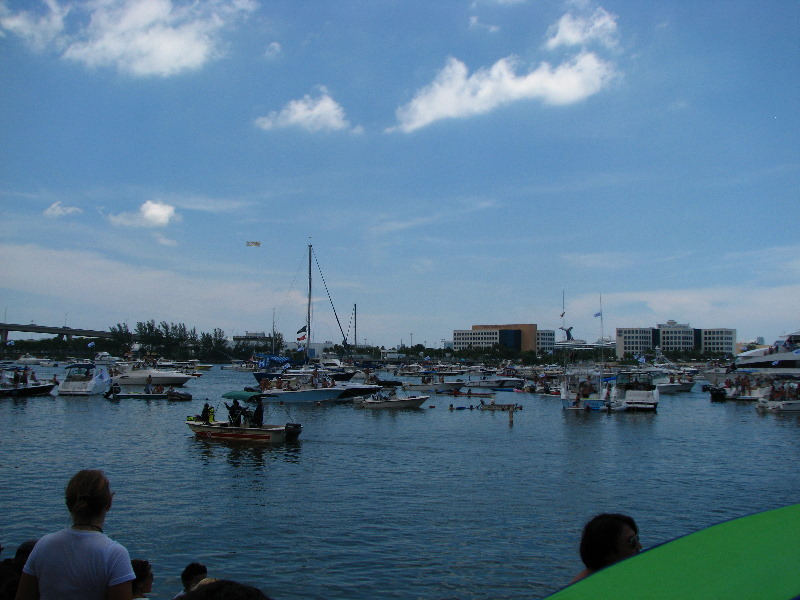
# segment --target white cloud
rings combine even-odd
[[[346,120],[344,109],[328,93],[326,87],[320,87],[320,95],[314,98],[306,94],[302,99],[290,101],[280,112],[273,111],[268,116],[256,118],[255,125],[265,130],[297,126],[312,132],[321,131],[334,131],[350,128],[350,123]],[[360,131],[359,127],[352,131]]]
[[[606,47],[611,48],[617,46],[617,31],[616,16],[599,7],[589,16],[576,16],[570,13],[563,15],[558,23],[549,29],[550,36],[546,43],[547,49],[553,49],[563,46],[583,46],[591,42],[597,42]]]
[[[44,216],[53,219],[65,216],[80,214],[83,212],[79,207],[72,207],[62,206],[62,202],[58,201],[48,207],[44,212]]]
[[[470,29],[483,29],[491,33],[495,33],[500,31],[500,27],[495,25],[489,25],[481,23],[477,16],[470,16],[469,23]]]
[[[138,213],[121,213],[117,215],[110,215],[109,218],[114,225],[133,227],[166,227],[172,221],[179,219],[179,215],[176,212],[174,206],[162,202],[147,200],[140,208]]]
[[[52,44],[57,42],[64,29],[64,21],[70,10],[69,6],[62,7],[54,0],[45,0],[44,4],[47,10],[44,14],[37,15],[30,11],[11,12],[4,5],[0,5],[0,29],[14,34],[24,39],[36,50],[42,50]]]
[[[282,54],[282,48],[280,43],[276,42],[270,43],[265,51],[264,56],[269,59],[274,59],[278,57]]]
[[[555,68],[544,62],[535,70],[523,75],[516,75],[517,59],[513,57],[502,58],[489,69],[481,69],[470,75],[464,63],[451,57],[432,83],[421,89],[411,101],[397,110],[398,126],[390,129],[410,132],[445,118],[463,118],[485,113],[511,102],[527,99],[539,99],[548,104],[558,105],[578,102],[598,92],[612,80],[616,73],[612,64],[604,61],[594,54],[585,51]]]
[[[236,19],[253,11],[258,5],[252,0],[213,0],[180,4],[171,0],[99,0],[84,3],[72,2],[61,6],[54,0],[46,0],[48,14],[37,19],[25,12],[4,15],[0,23],[4,29],[18,34],[40,48],[50,44],[59,50],[63,49],[63,57],[81,62],[90,67],[115,67],[119,70],[135,76],[170,76],[188,70],[198,69],[221,53],[219,35],[221,30]],[[71,12],[80,16],[75,22],[80,24],[70,32],[65,29],[64,17]]]

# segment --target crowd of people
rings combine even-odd
[[[65,501],[72,520],[71,526],[38,539],[25,541],[17,548],[14,558],[0,561],[0,600],[131,600],[135,598],[146,598],[153,588],[153,570],[150,561],[138,558],[131,560],[127,549],[103,532],[106,516],[112,506],[113,496],[108,479],[101,470],[81,470],[71,478],[65,489]],[[612,513],[603,513],[594,517],[585,525],[580,543],[580,555],[585,567],[570,583],[575,582],[641,551],[637,525],[630,516]],[[173,598],[185,600],[269,600],[268,596],[258,588],[230,580],[209,577],[206,565],[192,561],[181,573],[182,589]]]
[[[113,497],[108,480],[103,472],[98,470],[81,470],[71,478],[65,489],[65,501],[72,520],[72,526],[20,545],[13,559],[4,560],[0,565],[0,600],[130,600],[144,597],[153,590],[153,570],[149,561],[142,559],[131,560],[127,549],[103,532],[106,515],[112,506]],[[192,563],[185,568],[181,577],[184,588],[174,597],[189,600],[270,600],[259,588],[225,579],[208,578],[206,567],[198,563]]]

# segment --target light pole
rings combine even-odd
[[[410,333],[410,347],[413,348],[413,333]]]
[[[65,312],[64,315],[64,326],[66,329],[67,324],[67,320],[68,312]]]

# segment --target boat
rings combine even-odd
[[[192,395],[187,392],[181,392],[173,390],[169,390],[164,392],[153,392],[146,389],[140,392],[123,392],[118,384],[112,384],[108,391],[103,394],[105,398],[112,400],[123,400],[130,399],[153,400],[184,401],[192,401]]]
[[[400,396],[390,393],[379,392],[371,395],[357,397],[353,399],[354,406],[358,408],[376,409],[381,408],[395,409],[406,408],[419,408],[431,397],[427,395]]]
[[[702,373],[708,382],[715,385],[726,379],[738,375],[754,375],[785,376],[800,378],[800,330],[782,336],[771,345],[750,350],[739,353],[731,365],[706,370]]]
[[[476,388],[481,389],[488,389],[496,391],[512,391],[515,389],[522,389],[526,383],[524,378],[505,376],[493,376],[491,377],[482,377],[479,379],[471,379],[461,384],[464,387],[470,389]]]
[[[436,393],[440,392],[455,391],[461,389],[465,384],[463,380],[451,381],[444,381],[443,376],[439,378],[434,378],[433,376],[427,375],[422,377],[419,382],[407,382],[402,384],[403,389],[409,391],[427,391]]]
[[[522,405],[514,403],[510,403],[498,404],[493,401],[489,403],[485,403],[482,399],[478,407],[478,409],[486,411],[511,411],[522,410]]]
[[[139,362],[124,362],[115,364],[112,373],[112,381],[120,385],[129,386],[144,386],[148,384],[154,385],[173,386],[181,386],[191,379],[192,375],[176,370],[165,370],[150,368]]]
[[[485,397],[492,398],[496,396],[496,393],[492,391],[490,392],[473,392],[469,390],[465,392],[458,390],[452,390],[450,391],[445,391],[439,392],[439,394],[460,397]]]
[[[53,381],[48,383],[42,382],[38,382],[30,383],[26,386],[16,386],[4,382],[0,387],[0,398],[15,397],[25,397],[46,396],[51,394],[56,385]]]
[[[765,398],[758,400],[756,408],[761,411],[790,412],[800,412],[800,399],[774,399]]]
[[[86,396],[100,394],[107,388],[109,382],[109,378],[104,369],[90,362],[75,362],[67,365],[63,380],[58,385],[58,394],[65,396]]]
[[[564,410],[609,410],[608,400],[604,397],[605,391],[599,374],[592,375],[588,374],[582,377],[576,374],[568,374],[563,377],[559,387],[559,393]]]
[[[635,371],[618,371],[615,381],[611,387],[605,389],[604,400],[608,402],[608,409],[614,411],[642,411],[651,412],[656,411],[659,401],[659,390],[653,382],[652,374],[648,372]]]
[[[194,417],[189,417],[186,421],[187,426],[191,429],[198,438],[232,441],[251,442],[263,444],[280,444],[297,441],[302,430],[302,426],[297,423],[287,423],[283,425],[274,425],[266,424],[259,427],[247,426],[233,426],[229,422],[217,421],[209,423],[198,420]]]
[[[16,364],[23,365],[40,365],[42,358],[35,357],[29,354],[24,354],[19,357],[15,362]]]

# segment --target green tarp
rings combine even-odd
[[[587,600],[645,598],[654,600],[701,599],[791,600],[800,596],[800,503],[791,506],[755,514],[718,524],[658,546],[597,573],[549,596],[547,600]]]

